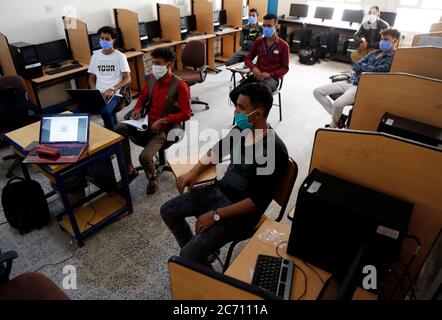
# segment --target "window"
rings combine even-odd
[[[439,20],[442,15],[442,0],[400,0],[399,6],[397,10],[397,19],[395,25],[400,31],[423,32],[428,32],[432,24],[439,21]]]

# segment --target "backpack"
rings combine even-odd
[[[309,65],[313,65],[319,61],[320,52],[319,48],[314,47],[312,48],[301,49],[299,53],[299,62],[302,64]]]
[[[10,179],[2,191],[2,205],[4,210],[4,214],[9,224],[16,229],[22,234],[28,233],[34,229],[39,229],[48,224],[50,218],[48,205],[42,188],[39,183],[33,180],[26,180],[19,177]],[[26,197],[26,201],[22,201],[24,197]]]

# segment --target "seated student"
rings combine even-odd
[[[230,66],[240,62],[243,62],[245,58],[248,54],[255,40],[262,36],[263,32],[263,28],[259,24],[257,19],[259,15],[258,9],[252,8],[249,12],[249,17],[248,24],[243,26],[240,37],[241,50],[237,52],[226,61],[226,66]]]
[[[385,21],[380,18],[380,10],[378,6],[371,6],[368,17],[364,21],[361,25],[359,30],[354,34],[354,39],[361,42],[357,51],[353,52],[351,56],[353,63],[355,63],[367,55],[371,51],[379,47],[379,43],[381,39],[381,31],[389,28],[389,24]]]
[[[328,113],[332,115],[330,126],[332,128],[342,128],[345,119],[341,117],[344,107],[350,105],[354,104],[358,84],[362,73],[367,72],[389,72],[391,66],[395,51],[399,44],[400,32],[395,29],[389,28],[382,31],[382,38],[378,49],[371,52],[364,58],[356,63],[353,67],[354,74],[349,80],[332,83],[315,89],[313,93],[315,97]],[[343,94],[338,99],[333,102],[328,96],[335,94]]]
[[[95,52],[92,56],[88,70],[89,74],[88,82],[91,89],[98,89],[106,100],[111,99],[106,106],[101,109],[100,112],[106,128],[113,131],[115,128],[113,113],[120,102],[122,96],[119,91],[126,85],[131,83],[130,68],[126,56],[118,50],[114,49],[114,45],[118,35],[117,31],[114,28],[106,26],[99,29],[97,34],[100,34],[100,45],[103,49]],[[90,106],[81,105],[76,108],[75,112],[91,112]]]
[[[208,265],[208,257],[226,244],[237,238],[249,233],[260,220],[273,198],[287,167],[288,161],[288,153],[284,143],[267,123],[267,118],[273,103],[272,93],[264,85],[255,83],[243,86],[239,89],[239,96],[236,105],[235,114],[236,126],[226,137],[221,140],[186,174],[178,178],[176,183],[181,195],[165,203],[161,208],[161,214],[162,218],[175,237],[181,249],[180,256],[199,264]],[[203,171],[219,162],[230,153],[231,163],[222,179],[211,185],[193,187],[197,178]],[[195,234],[193,234],[185,218],[193,216],[197,217]],[[190,192],[183,194],[185,187],[189,187]]]
[[[182,122],[186,121],[191,118],[190,97],[189,88],[185,82],[172,73],[175,58],[175,54],[169,48],[161,48],[153,50],[151,54],[153,60],[152,73],[147,81],[142,94],[138,100],[134,108],[131,117],[135,120],[142,119],[143,113],[147,113],[149,129],[145,132],[140,131],[136,128],[122,123],[118,124],[114,131],[125,137],[123,144],[123,150],[126,164],[126,168],[129,180],[133,180],[137,176],[137,172],[132,163],[129,139],[138,145],[146,146],[138,158],[149,180],[146,192],[148,195],[157,192],[158,186],[157,171],[153,159],[155,155],[167,141],[167,134],[170,129],[179,127]]]
[[[279,81],[289,70],[289,62],[290,54],[289,45],[282,39],[277,36],[276,30],[278,19],[274,14],[267,14],[263,19],[263,28],[264,37],[257,39],[254,43],[248,55],[245,59],[245,64],[254,74],[242,81],[230,94],[231,102],[236,102],[240,88],[247,83],[260,82],[269,88],[273,93],[278,89]],[[256,64],[252,63],[256,56],[258,58]]]

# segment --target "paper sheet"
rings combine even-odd
[[[141,118],[138,120],[132,120],[134,119],[122,121],[122,123],[129,125],[133,127],[137,128],[138,131],[147,131],[148,127],[148,116]]]

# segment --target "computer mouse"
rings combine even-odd
[[[80,62],[76,60],[74,60],[73,59],[72,64],[76,65],[81,63]]]

